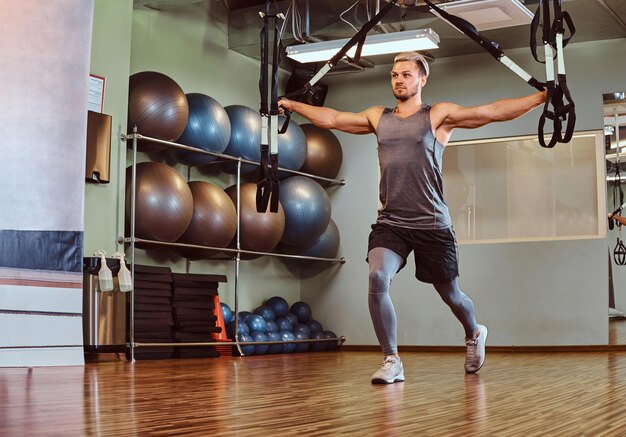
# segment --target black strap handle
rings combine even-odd
[[[288,123],[283,124],[282,129],[278,129],[278,116],[279,112],[278,99],[278,83],[279,67],[282,50],[282,45],[277,20],[277,9],[276,0],[267,0],[264,18],[264,25],[260,35],[261,57],[261,69],[259,83],[261,98],[260,113],[263,118],[262,137],[260,147],[261,157],[259,167],[256,197],[256,206],[257,212],[267,212],[268,208],[270,212],[278,213],[279,199],[278,152],[273,134],[270,130],[279,130],[279,135],[287,130]],[[268,77],[270,42],[269,38],[270,32],[270,19],[274,24],[271,78],[272,76],[271,91]],[[274,13],[270,12],[272,3],[274,3]],[[268,103],[268,94],[271,94],[271,101]]]

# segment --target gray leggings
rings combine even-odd
[[[396,336],[397,328],[396,313],[389,292],[391,281],[404,261],[402,257],[389,249],[381,247],[373,248],[368,254],[369,275],[368,305],[375,332],[384,354],[389,355],[398,353]],[[451,309],[453,313],[464,327],[466,337],[474,337],[478,327],[476,322],[473,302],[459,287],[457,278],[449,282],[438,284],[433,284],[442,299]]]

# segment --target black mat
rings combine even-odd
[[[191,282],[204,283],[208,283],[227,282],[227,277],[224,275],[202,274],[180,273],[174,273],[173,278],[175,283]]]
[[[167,282],[148,281],[135,279],[134,285],[135,289],[162,289],[171,290],[171,283]]]
[[[153,289],[135,288],[134,293],[135,297],[140,296],[150,296],[171,297],[172,293],[171,289]]]
[[[142,265],[136,264],[134,268],[135,273],[161,274],[172,275],[171,269],[169,267],[153,266]],[[127,267],[131,270],[131,264]]]

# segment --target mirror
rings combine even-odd
[[[607,234],[609,250],[609,344],[626,344],[626,246],[624,246],[622,233],[626,230],[626,209],[623,205],[626,201],[626,92],[621,92],[603,94],[603,110],[607,177],[607,201],[608,213],[617,215],[617,220],[611,220]],[[620,217],[623,217],[623,223],[619,223]]]

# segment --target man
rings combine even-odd
[[[417,280],[432,284],[443,300],[461,323],[465,331],[467,349],[465,367],[467,373],[476,373],[484,363],[487,328],[476,322],[473,302],[458,286],[457,248],[449,212],[443,197],[441,166],[443,150],[455,128],[478,128],[491,122],[512,120],[525,114],[545,101],[546,92],[538,92],[525,97],[499,100],[487,105],[464,107],[451,103],[438,103],[432,106],[422,103],[421,92],[427,81],[429,70],[427,61],[418,52],[403,52],[395,57],[391,73],[391,86],[398,105],[393,109],[375,105],[359,113],[339,112],[329,108],[311,106],[303,103],[284,99],[279,102],[281,109],[297,112],[321,128],[335,129],[354,134],[376,133],[381,176],[379,191],[381,206],[369,237],[368,253],[369,273],[368,305],[375,331],[385,357],[382,366],[372,377],[372,383],[391,383],[405,380],[403,366],[398,353],[396,337],[396,314],[389,293],[390,284],[395,274],[404,267],[410,251],[414,252]]]

